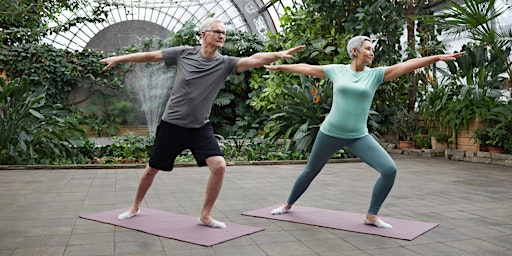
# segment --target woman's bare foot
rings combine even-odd
[[[129,210],[122,213],[118,215],[118,219],[121,220],[123,220],[131,218],[137,216],[140,212],[141,211],[137,208],[135,208],[131,207]]]
[[[291,211],[292,205],[286,204],[284,205],[272,210],[271,213],[273,215],[278,215],[286,213],[290,211]]]
[[[210,217],[209,217],[207,221],[204,221],[200,218],[198,218],[198,224],[201,225],[210,227],[215,228],[226,228],[227,226],[225,223],[218,221]]]
[[[373,225],[380,228],[391,229],[392,229],[392,226],[379,218],[375,215],[367,213],[364,219],[364,223],[368,225]]]

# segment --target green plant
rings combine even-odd
[[[452,62],[447,62],[449,72],[440,69],[436,70],[448,78],[446,83],[433,84],[433,90],[425,95],[420,104],[420,108],[423,118],[429,122],[433,128],[451,131],[463,128],[468,129],[469,120],[475,117],[483,121],[496,104],[488,97],[497,89],[502,88],[507,78],[502,75],[506,72],[509,82],[512,70],[509,56],[512,46],[512,28],[504,27],[497,20],[503,18],[512,7],[508,5],[497,5],[495,0],[486,1],[478,0],[464,0],[463,2],[457,1],[449,1],[445,11],[432,16],[425,16],[425,21],[432,22],[450,34],[470,38],[470,43],[461,50],[466,51],[465,55]]]
[[[509,100],[505,102],[498,102],[496,107],[489,112],[482,120],[486,122],[489,137],[488,141],[496,144],[500,144],[508,152],[512,152],[512,105]],[[491,143],[487,144],[492,145]]]
[[[135,116],[135,107],[133,102],[132,104],[132,101],[125,99],[117,99],[107,108],[109,115],[110,115],[113,122],[120,125],[132,125],[134,124]]]
[[[486,128],[483,130],[475,130],[474,133],[475,141],[482,145],[486,145],[498,148],[504,148],[505,150],[510,152],[512,143],[512,137],[509,131],[504,130],[496,128]]]
[[[481,145],[487,145],[487,141],[489,140],[489,133],[486,129],[482,130],[477,129],[473,131],[473,136],[475,143],[477,143]]]
[[[99,117],[95,114],[94,113],[92,114],[87,116],[81,121],[84,122],[87,126],[88,130],[93,132],[99,137],[106,136],[104,135],[111,136],[116,135],[119,131],[119,124],[116,123],[108,119]]]
[[[302,160],[306,159],[306,155],[298,152],[294,152],[287,148],[285,143],[276,142],[276,141],[256,135],[246,142],[240,147],[240,144],[236,144],[232,139],[225,139],[221,136],[217,135],[225,158],[229,161],[252,161],[275,160]]]
[[[125,95],[119,95],[122,93],[117,93],[113,95],[105,93],[100,90],[95,90],[91,98],[92,102],[85,107],[85,111],[92,113],[84,117],[82,122],[87,125],[89,130],[95,132],[99,138],[103,135],[112,136],[118,134],[120,125],[133,125],[136,115],[136,109],[132,100],[127,99]]]
[[[435,22],[451,34],[458,36],[466,36],[483,46],[488,46],[491,53],[495,58],[498,64],[498,68],[507,73],[509,80],[512,76],[511,61],[509,57],[512,49],[512,27],[502,27],[501,23],[497,20],[504,17],[512,9],[511,5],[504,4],[500,6],[495,5],[496,0],[465,0],[461,3],[450,0],[445,12],[442,12],[434,17]]]
[[[418,105],[418,109],[420,116],[427,126],[431,129],[436,132],[443,129],[441,126],[441,122],[443,118],[442,113],[448,102],[453,99],[454,95],[455,94],[451,93],[450,87],[444,85],[443,82],[438,82],[432,77],[432,82],[428,82],[424,85],[427,89],[422,91],[422,95],[419,99]]]
[[[107,164],[112,163],[133,163],[146,162],[149,158],[150,153],[153,146],[153,142],[154,138],[150,136],[140,136],[131,133],[121,136],[112,137],[113,144],[95,147],[88,155],[91,156],[91,161],[95,163]]]
[[[103,64],[99,63],[98,60],[104,58],[106,54],[88,49],[78,52],[70,51],[56,48],[52,46],[44,44],[25,44],[13,46],[3,46],[0,52],[0,69],[5,70],[8,78],[12,79],[24,76],[28,78],[33,87],[46,87],[46,97],[48,101],[65,105],[72,104],[74,102],[68,102],[68,93],[72,91],[74,87],[87,87],[93,89],[96,87],[106,87],[117,90],[123,86],[120,79],[121,75],[129,69],[129,65],[119,65],[106,72],[102,70]]]
[[[116,157],[120,157],[126,159],[146,159],[148,158],[153,145],[153,138],[149,136],[140,136],[130,133],[125,135],[117,137],[113,137],[112,152],[112,156]]]
[[[494,128],[487,128],[489,138],[486,142],[488,145],[499,148],[503,148],[507,144],[510,139],[510,135],[511,134],[506,131]]]
[[[270,117],[265,129],[265,137],[269,138],[291,140],[287,142],[293,151],[304,153],[310,149],[321,124],[328,113],[332,103],[332,83],[317,84],[314,79],[307,77],[301,75],[302,85],[283,85],[282,89],[287,97],[277,102],[278,109],[270,113]]]
[[[0,32],[0,39],[3,45],[19,45],[27,43],[38,42],[46,35],[69,30],[78,24],[87,22],[94,23],[102,22],[106,21],[107,13],[114,7],[119,7],[124,5],[115,1],[94,1],[93,5],[89,1],[83,0],[50,0],[42,2],[38,1],[22,0],[14,1],[1,1],[2,8],[0,11]],[[59,15],[64,12],[74,12],[74,17],[67,19],[59,18]]]
[[[442,112],[441,127],[446,130],[451,131],[458,131],[465,128],[466,132],[469,128],[469,123],[472,118],[477,118],[481,119],[489,112],[489,108],[493,105],[493,102],[487,98],[482,98],[480,101],[474,98],[469,97],[461,99],[456,99],[447,104],[446,108]]]
[[[435,138],[437,142],[444,143],[448,143],[448,141],[451,137],[451,135],[447,133],[443,132],[436,131],[432,131],[429,136]]]
[[[419,130],[419,123],[418,114],[414,111],[408,111],[404,108],[399,110],[395,113],[393,121],[394,121],[393,132],[397,137],[397,141],[410,141],[412,142],[415,132]]]
[[[487,96],[487,93],[499,87],[498,75],[500,72],[486,54],[485,47],[474,47],[470,45],[464,47],[465,55],[452,62],[448,62],[448,72],[441,69],[437,70],[448,78],[441,87],[436,87],[440,90],[430,95],[437,98],[435,100],[427,95],[426,103],[434,101],[434,106],[429,109],[422,106],[423,114],[428,120],[440,122],[432,126],[451,132],[459,130],[463,128],[467,130],[471,119],[476,118],[480,119],[484,118],[491,109],[494,108],[494,100]],[[444,92],[445,95],[441,97]]]
[[[43,163],[48,164],[57,159],[76,156],[75,148],[82,146],[85,135],[84,131],[78,128],[76,123],[66,120],[65,117],[71,114],[71,110],[59,104],[51,104],[46,99],[46,88],[42,87],[32,87],[28,78],[17,78],[8,83],[1,77],[0,80],[0,125],[0,164],[32,164]]]
[[[493,126],[499,129],[502,129],[508,131],[512,131],[512,104],[510,100],[506,102],[496,102],[495,108],[488,112],[486,116],[481,119],[487,122],[487,126]]]
[[[414,136],[414,145],[415,145],[420,148],[425,149],[431,148],[432,146],[430,136],[420,133],[422,132],[417,132]]]

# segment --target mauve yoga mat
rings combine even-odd
[[[384,217],[382,219],[394,227],[391,229],[386,229],[378,228],[372,225],[367,225],[363,223],[364,214],[360,214],[348,212],[297,206],[294,206],[290,212],[279,215],[273,215],[269,212],[281,205],[275,205],[275,206],[242,213],[242,215],[293,222],[348,231],[376,235],[405,240],[412,240],[419,236],[436,227],[438,223],[433,223],[414,221]]]
[[[80,217],[86,219],[114,225],[172,239],[204,246],[212,246],[230,240],[264,230],[262,227],[254,227],[226,222],[227,228],[223,229],[213,228],[208,227],[197,224],[197,217],[193,217],[160,210],[145,208],[140,208],[140,214],[132,218],[125,220],[118,220],[117,216],[128,209],[119,209],[87,214],[81,214]]]

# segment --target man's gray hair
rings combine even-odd
[[[206,30],[211,30],[213,22],[214,23],[225,23],[222,20],[210,17],[211,18],[207,18],[203,23],[201,27],[201,32],[205,31]]]
[[[351,50],[355,48],[358,52],[361,46],[364,41],[369,41],[371,42],[370,38],[366,36],[356,36],[354,37],[348,41],[347,46],[347,50],[349,55],[351,59],[354,59],[355,57]]]

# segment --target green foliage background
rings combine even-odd
[[[457,35],[469,31],[473,42],[462,49],[468,51],[466,56],[448,64],[448,69],[426,68],[381,85],[376,93],[368,123],[371,133],[375,135],[392,133],[397,128],[392,125],[405,117],[404,110],[416,117],[419,113],[428,129],[450,133],[466,125],[474,116],[505,131],[510,131],[510,123],[505,113],[509,113],[509,104],[504,104],[502,94],[503,84],[510,79],[510,52],[512,29],[488,26],[499,16],[512,7],[493,9],[494,1],[464,0],[465,8],[451,0],[448,12],[432,16],[423,9],[429,1],[347,0],[311,0],[285,7],[285,13],[280,19],[282,33],[268,33],[264,39],[256,35],[238,31],[229,31],[225,46],[220,50],[222,54],[240,57],[249,56],[260,51],[279,51],[299,45],[308,46],[292,58],[277,63],[307,63],[315,65],[346,64],[350,62],[346,49],[346,43],[353,35],[369,35],[374,39],[375,55],[374,66],[389,66],[413,57],[444,53],[444,46],[436,39],[443,28]],[[26,0],[0,1],[0,39],[3,44],[0,50],[0,71],[5,71],[12,84],[2,83],[4,90],[2,94],[0,149],[2,156],[1,163],[47,163],[82,162],[93,159],[94,147],[76,125],[86,123],[100,134],[105,131],[115,132],[115,125],[130,123],[135,118],[124,114],[134,112],[134,99],[130,94],[125,79],[135,66],[126,62],[104,73],[98,60],[111,55],[90,50],[76,51],[61,50],[39,42],[45,35],[67,30],[82,22],[101,22],[107,18],[108,8],[120,5],[109,1],[92,1],[93,12],[62,22],[57,19],[59,12],[74,10],[90,2],[83,0],[51,0],[44,3]],[[220,139],[225,140],[224,149],[234,159],[241,158],[237,153],[243,152],[247,159],[300,159],[306,157],[320,125],[330,108],[332,97],[330,81],[324,79],[310,78],[288,73],[269,72],[262,67],[228,79],[214,103],[211,120]],[[142,44],[120,49],[115,54],[145,51],[180,45],[199,45],[198,27],[189,21],[178,31],[171,33],[166,40],[147,38]],[[86,87],[93,90],[92,95],[105,103],[101,110],[106,117],[85,116],[68,101],[68,94],[76,87]],[[130,142],[119,141],[119,145],[100,154],[112,154],[116,157],[130,158],[119,153],[124,150],[139,155],[149,146],[137,138],[127,138]],[[409,35],[407,45],[400,44],[404,26],[414,24],[413,30],[408,29]],[[132,142],[140,147],[130,148]]]

